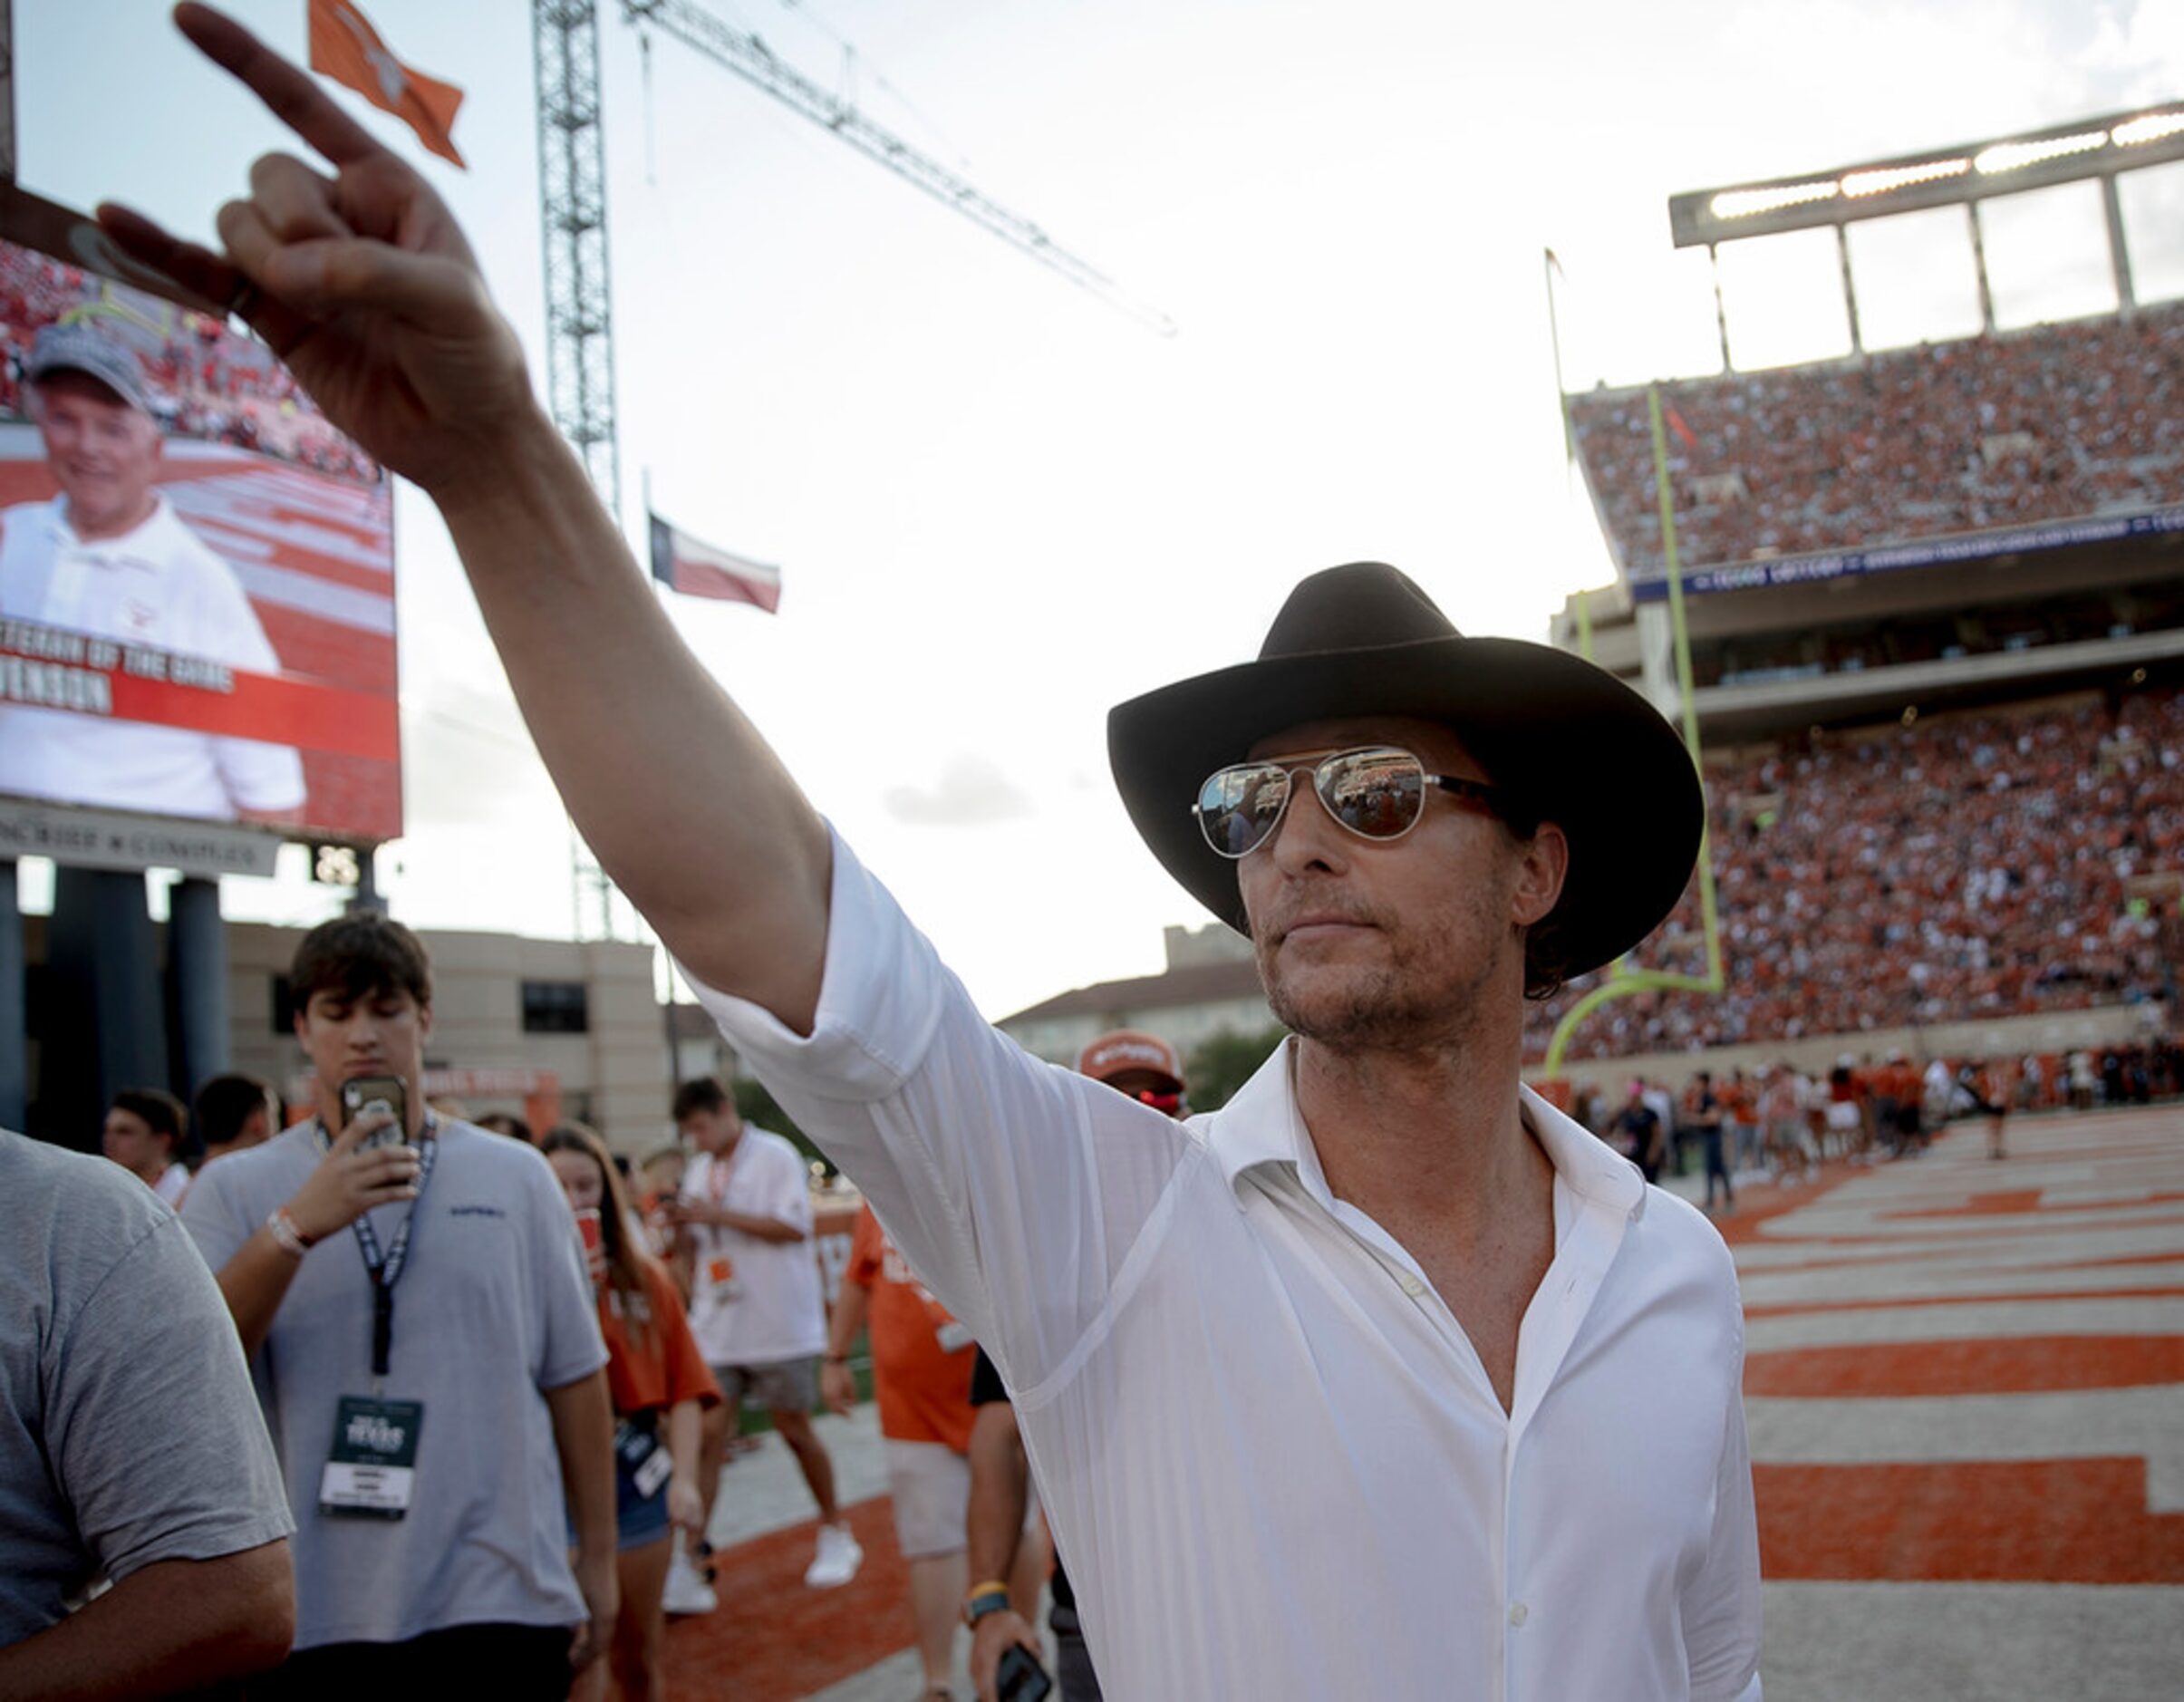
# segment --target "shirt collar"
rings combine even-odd
[[[165,494],[154,489],[152,511],[138,527],[115,537],[86,541],[79,537],[67,517],[69,506],[66,497],[56,497],[52,503],[47,519],[53,537],[63,546],[129,565],[151,566],[162,552],[168,530],[179,524]]]
[[[1317,1154],[1296,1102],[1293,1076],[1294,1039],[1286,1039],[1221,1111],[1208,1118],[1206,1142],[1232,1192],[1245,1174],[1262,1165],[1286,1164],[1297,1166],[1300,1174],[1319,1172]],[[1520,1086],[1520,1113],[1552,1165],[1559,1180],[1579,1196],[1635,1221],[1644,1214],[1645,1185],[1638,1168],[1528,1087]]]

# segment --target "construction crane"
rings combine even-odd
[[[549,401],[555,421],[580,455],[596,488],[619,519],[621,489],[614,377],[613,324],[596,0],[533,0],[533,14]],[[992,200],[968,182],[781,62],[757,34],[736,29],[688,0],[619,0],[624,23],[660,29],[733,73],[1018,250],[1161,335],[1173,335],[1176,326],[1165,314],[1133,298],[1090,262],[1057,244],[1039,226]],[[576,923],[583,934],[587,908],[595,908],[604,937],[614,935],[611,883],[578,842]]]
[[[971,184],[781,62],[757,34],[736,29],[689,0],[620,0],[625,23],[654,25],[737,74],[959,214],[1164,337],[1174,334],[1177,327],[1166,314],[1134,298],[1090,262],[1057,244],[1041,227],[991,199]]]

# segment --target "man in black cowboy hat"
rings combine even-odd
[[[1624,951],[1667,913],[1691,868],[1701,814],[1692,767],[1659,716],[1607,676],[1541,647],[1462,637],[1408,579],[1372,564],[1329,570],[1292,593],[1257,661],[1169,687],[1116,711],[1110,740],[1124,800],[1159,858],[1221,915],[1249,932],[1291,1040],[1221,1112],[1184,1122],[1021,1052],[997,1032],[679,641],[534,396],[515,340],[488,302],[465,240],[430,190],[291,67],[198,7],[182,24],[337,167],[332,182],[289,159],[259,161],[249,198],[222,209],[218,257],[110,210],[112,236],[210,296],[235,299],[341,427],[440,502],[543,756],[600,860],[653,924],[754,1070],[863,1188],[920,1277],[986,1347],[1008,1383],[1106,1687],[1118,1697],[1733,1697],[1757,1694],[1758,1556],[1741,1399],[1742,1320],[1729,1254],[1706,1222],[1519,1085],[1523,995]],[[1615,826],[1641,798],[1659,827],[1627,845]],[[1652,1438],[1643,1471],[1626,1465],[1632,1430]]]

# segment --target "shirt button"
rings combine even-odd
[[[1511,1604],[1508,1614],[1508,1622],[1513,1628],[1522,1628],[1529,1617],[1527,1605],[1521,1601]]]
[[[1415,1299],[1424,1292],[1425,1284],[1416,1276],[1406,1273],[1401,1277],[1401,1286],[1406,1295]]]

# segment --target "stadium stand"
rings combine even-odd
[[[1662,387],[1680,557],[1686,569],[1837,549],[1869,548],[1946,535],[2184,503],[2184,304],[1803,366],[1677,382]],[[1574,437],[1606,528],[1630,570],[1657,573],[1663,565],[1650,425],[1644,389],[1596,392],[1570,399]]]
[[[2175,913],[2184,868],[2184,690],[2164,687],[2112,698],[2092,694],[1790,740],[1708,759],[1712,856],[1717,886],[1726,987],[1719,996],[1652,992],[1609,1002],[1579,1030],[1569,1056],[1591,1059],[2154,1001],[2171,994],[2161,914]],[[1648,968],[1704,972],[1702,924],[1696,883],[1672,917],[1633,954]],[[1596,980],[1587,976],[1532,1011],[1528,1053],[1541,1057],[1557,1020]]]

